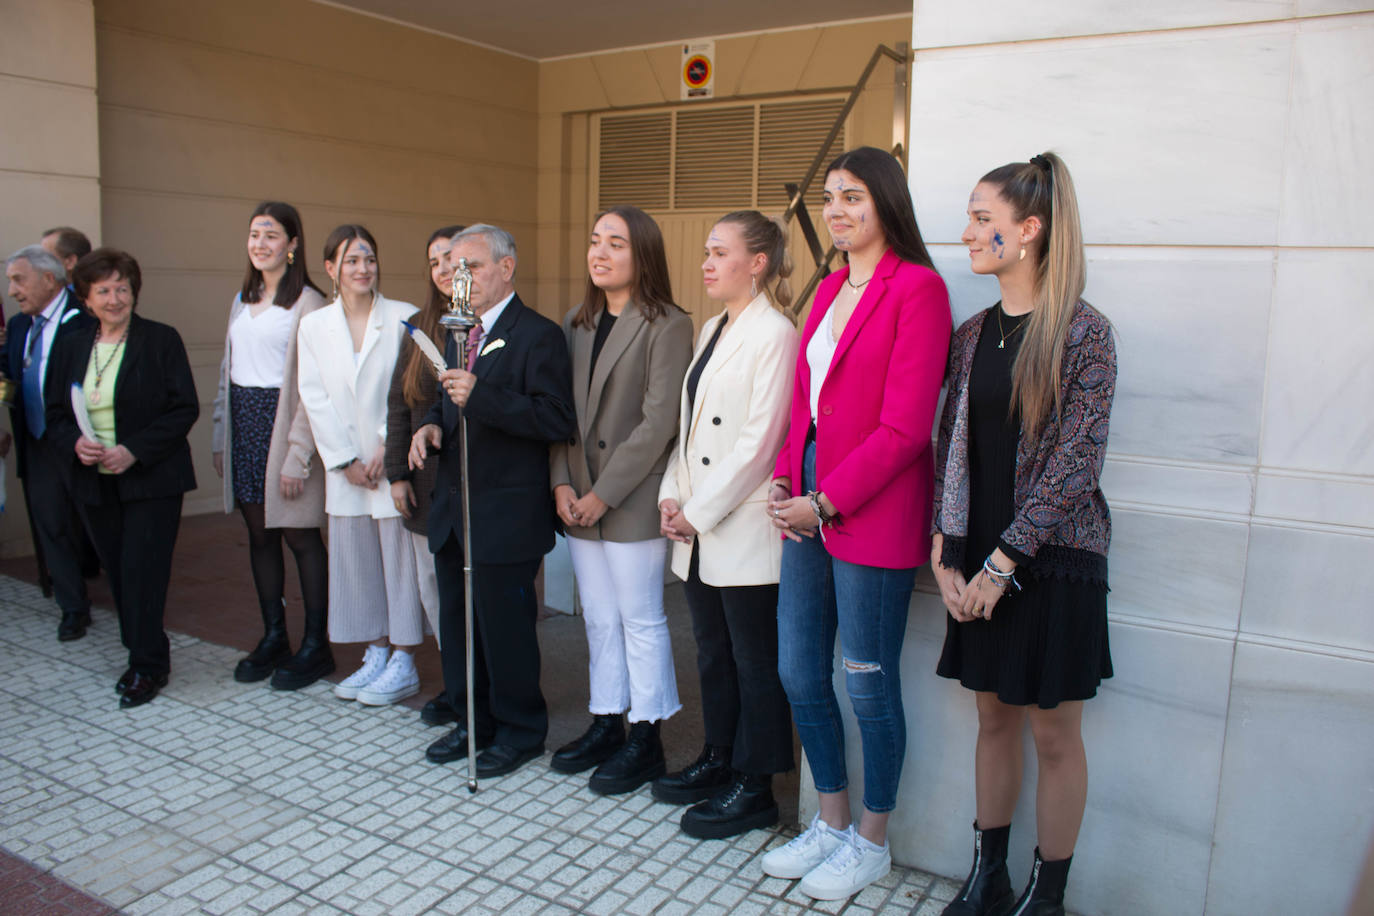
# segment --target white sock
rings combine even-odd
[[[878,853],[885,851],[888,847],[886,842],[881,846],[873,843],[869,840],[861,835],[856,830],[854,833],[855,845],[862,851],[870,851]]]

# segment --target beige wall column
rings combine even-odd
[[[58,225],[74,225],[98,243],[102,232],[96,89],[96,46],[92,0],[49,0],[40,4],[29,0],[0,0],[0,166],[0,258],[25,245],[37,242],[43,230]],[[6,474],[7,510],[0,518],[0,556],[24,555],[32,551],[22,494],[10,460]],[[6,317],[16,314],[15,303],[5,300]]]

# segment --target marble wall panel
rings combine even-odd
[[[1079,0],[1033,5],[1011,0],[997,0],[976,4],[949,3],[944,0],[915,0],[913,23],[914,47],[918,48],[1158,30],[1261,21],[1283,18],[1291,13],[1293,0],[1224,0],[1202,3],[1174,0],[1137,4],[1104,4],[1095,0]]]
[[[96,86],[96,68],[93,0],[49,0],[39,3],[12,0],[3,4],[4,28],[0,29],[0,73],[18,75],[31,79],[92,88]]]
[[[95,177],[100,175],[99,149],[97,142],[97,105],[94,89],[0,75],[0,124],[5,125],[4,138],[0,142],[0,168],[31,173]]]
[[[1361,534],[1319,530],[1305,527],[1256,524],[1251,526],[1249,553],[1245,569],[1245,597],[1239,625],[1244,633],[1374,652],[1374,615],[1370,615],[1371,591],[1366,580],[1367,571],[1374,568],[1374,530]]]
[[[1356,12],[1367,12],[1374,8],[1367,0],[1296,0],[1296,15],[1303,17],[1332,15]]]
[[[1232,662],[1232,641],[1116,623],[1111,630],[1115,677],[1104,682],[1097,698],[1085,705],[1084,736],[1090,771],[1088,805],[1066,902],[1072,911],[1090,913],[1169,914],[1202,912],[1225,723],[1227,686]],[[972,767],[977,716],[971,695],[960,686],[932,675],[943,638],[943,615],[934,596],[918,595],[913,601],[904,650],[904,696],[908,725],[908,749],[897,806],[889,828],[894,860],[959,879],[969,866],[970,823],[974,817]],[[1013,822],[1012,871],[1018,885],[1026,877],[1034,844],[1034,750],[1027,734],[1024,788]],[[858,781],[860,763],[853,721],[846,721],[851,781]],[[803,793],[804,821],[810,818]]]
[[[1374,827],[1374,662],[1242,642],[1237,646],[1207,902],[1208,916],[1249,916],[1256,913],[1344,913]]]
[[[1255,473],[1249,469],[1234,469],[1218,465],[1199,465],[1180,462],[1176,463],[1109,455],[1102,477],[1102,487],[1110,505],[1132,503],[1138,506],[1168,509],[1184,509],[1205,514],[1220,513],[1231,515],[1244,515],[1250,512],[1254,503]]]
[[[911,168],[928,240],[954,243],[964,228],[968,193],[979,177],[992,167],[1051,148],[1062,153],[1074,174],[1088,243],[1239,245],[1271,245],[1277,238],[1292,28],[1283,24],[1046,43],[927,51],[916,53],[912,93]]]
[[[1249,527],[1246,523],[1131,510],[1116,506],[1113,511],[1113,537],[1110,553],[1111,610],[1135,617],[1205,627],[1235,633],[1240,617]]]
[[[1374,529],[1374,477],[1351,477],[1267,471],[1262,469],[1258,475],[1255,514],[1266,519],[1321,523]]]
[[[1374,45],[1374,14],[1302,23],[1294,43],[1291,114],[1288,123],[1283,190],[1282,243],[1287,245],[1374,246],[1374,224],[1368,217],[1374,206],[1374,176],[1368,167],[1368,151],[1374,147],[1374,68],[1368,64]]]
[[[1374,476],[1374,412],[1367,409],[1368,394],[1374,390],[1374,360],[1369,359],[1369,341],[1374,338],[1374,311],[1368,307],[1370,289],[1374,289],[1374,250],[1293,250],[1279,252],[1270,338],[1261,458],[1266,467],[1315,470],[1354,475]]]

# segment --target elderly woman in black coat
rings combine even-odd
[[[199,413],[199,404],[185,348],[176,329],[134,314],[142,277],[136,259],[123,251],[101,247],[82,258],[74,271],[75,289],[95,318],[77,333],[68,333],[53,346],[46,384],[47,422],[57,453],[71,455],[72,495],[109,578],[117,607],[122,640],[129,653],[128,668],[116,683],[122,709],[148,703],[167,682],[170,664],[163,617],[184,493],[196,486],[187,436]],[[73,402],[79,403],[85,416],[79,422]]]

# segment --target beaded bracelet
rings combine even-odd
[[[1005,594],[1010,587],[1018,591],[1022,590],[1020,584],[1016,579],[1013,571],[1003,571],[993,563],[991,555],[985,559],[983,566],[984,572]]]

